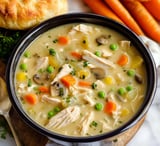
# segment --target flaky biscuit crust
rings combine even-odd
[[[0,27],[8,29],[12,29],[21,30],[27,29],[36,25],[42,22],[43,21],[55,16],[65,13],[68,11],[68,7],[67,0],[0,0]]]

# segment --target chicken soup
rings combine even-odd
[[[68,24],[54,28],[42,34],[30,44],[20,58],[17,67],[15,75],[15,88],[17,96],[25,112],[36,122],[49,130],[63,135],[74,136],[92,136],[112,131],[121,126],[134,116],[142,104],[145,96],[146,88],[146,74],[145,65],[142,57],[129,40],[115,31],[105,27],[93,24],[86,23],[82,24],[72,23],[74,24]]]

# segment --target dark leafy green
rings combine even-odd
[[[18,31],[17,29],[17,31],[13,31],[0,28],[0,59],[4,59],[2,60],[7,61],[12,51],[18,40],[22,37],[23,33],[22,31]]]

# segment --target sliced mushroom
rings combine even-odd
[[[136,82],[140,84],[144,83],[143,82],[142,76],[141,76],[138,74],[136,74],[135,77]]]
[[[43,75],[38,74],[34,74],[33,76],[33,80],[36,84],[40,85],[45,84],[48,80],[49,82],[50,76],[49,74],[41,74]]]
[[[94,75],[96,79],[103,79],[104,78],[106,74],[104,69],[100,68],[96,67],[98,68],[91,68],[91,71]]]
[[[50,89],[51,93],[51,96],[55,97],[56,96],[66,96],[68,93],[68,89],[63,86],[60,82],[56,81],[52,84],[51,85]]]
[[[97,44],[100,45],[104,45],[108,43],[108,38],[110,38],[106,35],[102,35],[97,38],[96,39]]]
[[[85,50],[84,49],[82,58],[86,60],[90,63],[94,65],[103,69],[106,68],[110,67],[111,68],[115,68],[115,64],[109,60],[108,60],[104,58],[98,57],[94,54],[91,52],[87,50]]]

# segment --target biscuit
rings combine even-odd
[[[8,29],[21,30],[27,29],[36,25],[50,18],[67,12],[68,10],[68,4],[67,0],[0,0],[0,27]]]

